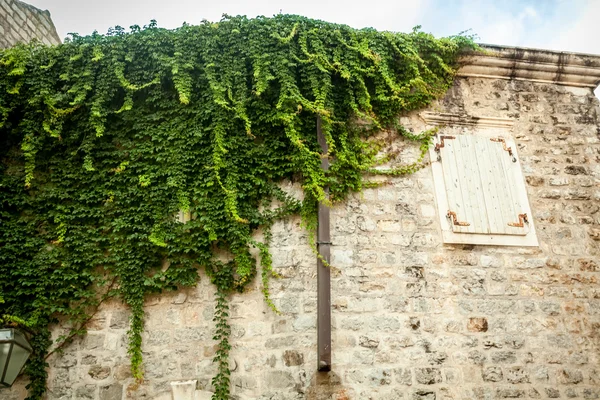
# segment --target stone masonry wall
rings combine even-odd
[[[10,47],[20,42],[26,43],[35,38],[48,45],[53,45],[61,43],[60,39],[53,24],[49,11],[43,11],[23,2],[16,0],[0,0],[0,49]]]
[[[391,178],[385,185],[355,195],[332,210],[332,264],[333,372],[325,374],[316,373],[316,262],[297,217],[276,225],[272,247],[275,268],[282,278],[271,282],[273,298],[282,315],[276,315],[264,304],[258,283],[247,294],[231,296],[232,345],[231,360],[233,394],[235,399],[327,399],[420,400],[546,398],[600,399],[600,249],[600,180],[599,105],[591,90],[531,82],[458,77],[448,95],[431,109],[472,115],[510,117],[516,121],[512,133],[516,140],[540,244],[539,248],[442,245],[430,167],[408,177]],[[130,375],[126,346],[128,311],[119,303],[106,304],[90,325],[88,336],[66,348],[64,355],[50,357],[49,400],[76,400],[170,399],[170,381],[197,379],[200,398],[207,398],[215,368],[211,360],[214,353],[213,328],[214,290],[205,278],[197,287],[147,300],[144,349],[146,380],[137,388]],[[1,399],[14,400],[25,398],[22,380],[12,390],[0,390]],[[416,114],[404,121],[418,130],[424,126]],[[414,155],[414,149],[406,145],[403,155]]]

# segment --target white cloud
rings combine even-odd
[[[596,0],[588,0],[578,19],[573,21],[565,21],[565,25],[556,26],[556,31],[549,39],[548,46],[553,49],[596,54],[600,54],[600,25],[597,20],[600,15],[600,1]]]
[[[531,6],[527,6],[520,15],[520,18],[529,17],[537,18],[538,16],[538,14],[535,9]]]
[[[510,45],[520,45],[529,38],[528,31],[530,27],[539,24],[539,14],[533,6],[528,6],[523,9],[513,7],[509,7],[502,3],[498,2],[488,1],[477,3],[466,0],[462,0],[460,6],[460,11],[458,18],[468,24],[479,37],[481,42],[489,44]]]

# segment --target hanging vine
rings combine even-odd
[[[266,302],[273,307],[267,285],[273,273],[269,251],[270,227],[278,219],[300,212],[309,231],[315,228],[318,201],[339,201],[368,184],[364,175],[383,172],[373,168],[388,158],[378,155],[382,147],[372,134],[382,129],[391,129],[420,144],[423,155],[432,139],[430,134],[413,135],[396,124],[400,114],[423,107],[446,92],[451,83],[461,49],[476,47],[468,36],[437,39],[416,29],[409,34],[361,30],[291,15],[268,18],[223,17],[221,21],[165,31],[153,23],[146,27],[114,28],[106,35],[74,36],[58,47],[19,46],[0,52],[0,288],[2,324],[19,324],[32,333],[34,353],[25,371],[31,379],[28,399],[40,399],[45,391],[45,356],[51,346],[49,327],[62,317],[74,328],[64,339],[83,332],[92,312],[108,297],[120,297],[130,308],[129,351],[133,376],[143,380],[142,339],[144,298],[149,294],[195,285],[203,268],[217,288],[215,314],[218,373],[213,380],[215,400],[229,398],[229,353],[228,294],[242,290],[260,273]],[[320,154],[315,132],[319,115],[333,162],[327,175],[320,168]],[[299,202],[277,186],[284,179],[300,181],[306,197]],[[419,161],[384,173],[395,175],[411,173],[423,164]],[[181,224],[175,217],[180,211],[191,217]],[[261,242],[252,235],[260,228],[265,233]],[[259,249],[258,261],[252,254],[251,246]],[[330,199],[325,199],[325,185],[330,186]],[[227,263],[215,255],[229,256]]]

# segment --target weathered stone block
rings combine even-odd
[[[84,385],[86,386],[81,386],[76,389],[75,391],[75,395],[76,399],[81,400],[95,400],[97,399],[97,395],[98,387],[95,385]]]
[[[363,347],[370,348],[377,348],[379,344],[379,339],[375,338],[370,338],[366,336],[360,336],[359,341],[359,345]]]
[[[498,398],[521,398],[526,397],[526,395],[525,391],[521,389],[511,388],[501,388],[497,389],[496,394]]]
[[[496,256],[488,255],[482,255],[480,258],[480,265],[483,267],[492,268],[496,268],[500,267],[504,265],[504,262],[502,258]]]
[[[377,230],[377,224],[375,220],[371,218],[363,216],[358,216],[356,222],[357,226],[359,230],[366,232],[370,232],[375,230],[376,228]]]
[[[487,332],[488,328],[488,323],[486,318],[480,317],[473,317],[468,320],[467,325],[467,330],[471,332]]]
[[[567,398],[574,398],[578,397],[578,392],[576,389],[572,388],[566,388],[564,391],[565,394]]]
[[[184,342],[205,340],[209,333],[205,327],[187,327],[185,328],[179,328],[174,331],[174,340],[177,342]]]
[[[502,381],[503,377],[503,373],[501,368],[499,367],[488,367],[482,370],[482,377],[485,382],[498,382]]]
[[[122,400],[123,388],[122,384],[116,383],[106,386],[100,387],[99,394],[99,400]]]
[[[392,374],[391,370],[381,369],[377,369],[372,371],[367,375],[367,379],[371,386],[381,386],[390,385],[392,381]]]
[[[179,325],[181,321],[180,311],[177,309],[168,309],[166,312],[165,318],[164,318],[167,323],[173,325]]]
[[[111,329],[127,329],[129,326],[130,311],[115,311],[111,314],[110,321],[110,325],[109,325]]]
[[[331,264],[338,267],[346,267],[355,265],[353,260],[354,256],[352,250],[335,249],[331,253]]]
[[[473,350],[468,353],[468,360],[473,364],[478,365],[482,365],[487,361],[487,357],[481,352],[477,350]]]
[[[504,342],[509,348],[516,349],[520,349],[525,345],[525,341],[523,337],[518,336],[514,335],[509,335],[504,338]]]
[[[588,173],[587,169],[584,166],[570,165],[566,167],[565,168],[564,172],[567,174],[572,175],[587,175]]]
[[[241,391],[256,389],[258,387],[258,383],[256,377],[252,376],[245,375],[239,376],[241,375],[237,375],[232,378],[232,384],[234,388],[234,392]]]
[[[97,358],[95,355],[89,354],[84,354],[81,358],[81,364],[84,365],[92,365],[97,363]]]
[[[55,366],[61,368],[69,368],[74,366],[77,365],[77,359],[75,355],[76,354],[64,353],[58,355],[55,360],[54,363]]]
[[[530,383],[529,373],[522,367],[511,367],[506,369],[506,377],[507,381],[513,384],[526,383]]]
[[[436,400],[436,392],[432,391],[420,390],[418,390],[413,392],[412,396],[412,400]]]
[[[440,351],[434,351],[436,352],[426,353],[426,355],[427,363],[431,365],[439,365],[444,364],[448,357],[447,353]]]
[[[356,370],[350,370],[345,373],[345,380],[350,383],[359,384],[364,382],[365,380],[365,376],[363,370],[358,369]]]
[[[289,367],[290,366],[299,366],[304,364],[304,355],[301,353],[297,351],[293,350],[286,350],[283,355],[284,366],[285,365]]]
[[[581,371],[574,369],[566,368],[559,371],[559,381],[565,384],[578,384],[583,382],[583,375]]]
[[[492,353],[491,360],[493,363],[504,364],[511,364],[516,362],[516,353],[511,351],[499,351]]]
[[[535,187],[544,185],[545,181],[543,177],[537,176],[526,176],[526,181],[530,186],[534,186]]]
[[[94,365],[89,368],[88,373],[88,374],[92,379],[97,380],[101,380],[105,379],[109,376],[111,371],[109,367],[105,366],[98,365]]]
[[[570,348],[572,345],[572,340],[568,335],[560,334],[553,334],[547,336],[547,340],[548,344],[551,348]]]
[[[442,378],[440,369],[436,368],[415,368],[415,378],[418,383],[430,385],[442,382]]]
[[[541,311],[547,314],[552,316],[556,316],[560,314],[561,310],[561,307],[559,303],[550,301],[542,301],[544,302],[540,302],[539,307]]]
[[[95,334],[89,333],[84,337],[83,342],[83,348],[87,350],[91,350],[102,349],[104,346],[105,339],[105,335],[103,334]]]
[[[399,384],[408,386],[412,385],[412,371],[408,368],[398,368],[393,370],[396,379],[395,379]]]
[[[276,349],[286,347],[292,347],[296,344],[297,340],[296,335],[291,335],[293,336],[288,336],[271,338],[267,339],[264,344],[265,348],[270,349]]]
[[[131,368],[129,364],[120,364],[118,365],[117,365],[113,368],[114,372],[114,377],[117,381],[121,382],[127,379],[132,377]]]
[[[182,304],[186,302],[188,296],[187,295],[185,292],[180,292],[175,295],[172,301],[173,304]]]
[[[294,319],[292,325],[295,332],[301,332],[312,331],[316,329],[316,318],[312,315],[301,315]]]

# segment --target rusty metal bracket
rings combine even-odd
[[[435,151],[438,152],[439,152],[441,148],[445,147],[445,143],[444,141],[445,139],[449,140],[457,138],[455,136],[443,135],[441,136],[440,137],[440,143],[437,143],[435,146]]]
[[[519,219],[519,222],[514,222],[508,223],[509,226],[516,227],[524,227],[524,223],[528,223],[528,217],[526,213],[522,214],[520,214],[518,215]]]
[[[454,225],[459,226],[468,226],[471,224],[467,222],[462,222],[458,221],[456,213],[451,211],[448,211],[447,213],[447,217],[451,219]]]
[[[507,146],[505,139],[501,137],[497,137],[499,138],[490,138],[490,140],[494,142],[498,142],[502,143],[503,147],[504,150],[507,151],[512,158],[512,161],[515,162],[517,161],[516,158],[513,153],[512,148]]]

